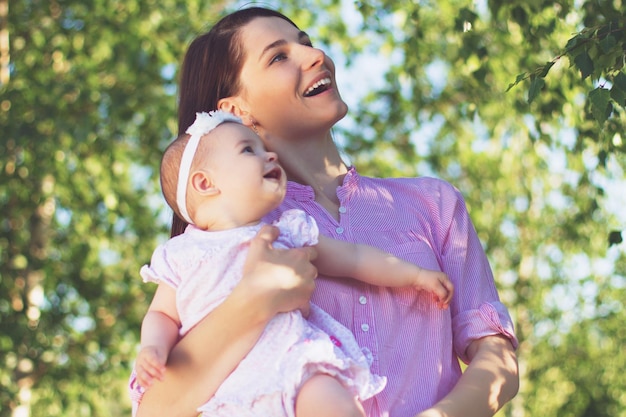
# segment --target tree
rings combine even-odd
[[[7,21],[10,38],[10,72],[1,85],[0,209],[3,214],[0,226],[0,331],[0,416],[32,410],[33,415],[74,416],[119,415],[128,411],[124,383],[136,346],[140,320],[150,296],[138,280],[138,268],[147,261],[166,223],[154,221],[162,210],[155,171],[161,150],[175,132],[175,71],[187,41],[213,16],[219,2],[210,7],[199,1],[50,1],[31,0],[11,3]]]
[[[363,60],[374,54],[377,63],[388,61],[379,83],[368,86],[338,79],[343,96],[357,96],[349,116],[335,132],[349,160],[370,175],[435,175],[449,180],[465,194],[471,215],[491,261],[503,301],[511,308],[521,342],[519,352],[523,373],[522,391],[501,415],[624,416],[626,384],[619,372],[624,366],[626,250],[621,239],[625,221],[610,205],[623,195],[624,143],[623,59],[625,19],[617,1],[586,1],[578,8],[573,1],[440,1],[436,2],[295,0],[263,4],[281,8],[343,67],[364,73]],[[167,0],[24,1],[11,3],[0,1],[0,213],[0,379],[0,417],[31,410],[32,415],[113,416],[129,412],[124,386],[135,352],[141,318],[151,295],[138,279],[138,268],[147,261],[157,241],[166,237],[168,212],[159,194],[156,171],[162,150],[176,130],[176,80],[180,59],[189,40],[217,18],[226,3],[229,10],[242,6],[238,3]]]

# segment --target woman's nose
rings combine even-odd
[[[303,61],[303,65],[304,69],[307,69],[319,66],[323,64],[325,60],[325,53],[320,49],[305,45],[302,45]]]

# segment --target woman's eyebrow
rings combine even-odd
[[[260,60],[269,50],[270,50],[281,46],[287,44],[287,41],[284,39],[280,39],[271,43],[264,48],[259,57]],[[304,39],[308,40],[309,38],[308,34],[304,31],[300,31],[298,34],[298,40],[301,41]]]
[[[302,41],[303,39],[310,40],[309,37],[309,36],[306,32],[302,31],[301,30],[298,34],[298,37],[299,41]]]

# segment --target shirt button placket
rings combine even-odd
[[[340,214],[344,214],[347,212],[347,208],[345,206],[341,205],[338,210]],[[335,230],[337,234],[341,235],[342,234],[344,233],[344,229],[342,226],[338,226]],[[340,221],[341,224],[341,218],[339,221]]]
[[[364,306],[365,305],[367,304],[367,298],[365,295],[361,295],[358,300],[360,304]],[[361,330],[364,332],[368,332],[369,330],[369,324],[365,323],[362,323],[361,326]]]

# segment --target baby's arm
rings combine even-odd
[[[421,268],[414,264],[402,260],[371,246],[341,241],[320,235],[317,247],[318,256],[314,263],[320,272],[327,275],[341,277],[350,277],[374,285],[390,287],[411,287],[433,293],[441,308],[446,308],[452,299],[453,285],[445,273]]]
[[[165,366],[169,353],[179,338],[180,322],[176,306],[176,294],[174,289],[165,284],[159,284],[148,311],[143,319],[141,331],[141,346],[136,363],[135,368],[139,385],[146,389],[152,385],[154,378],[162,380],[165,370]]]

